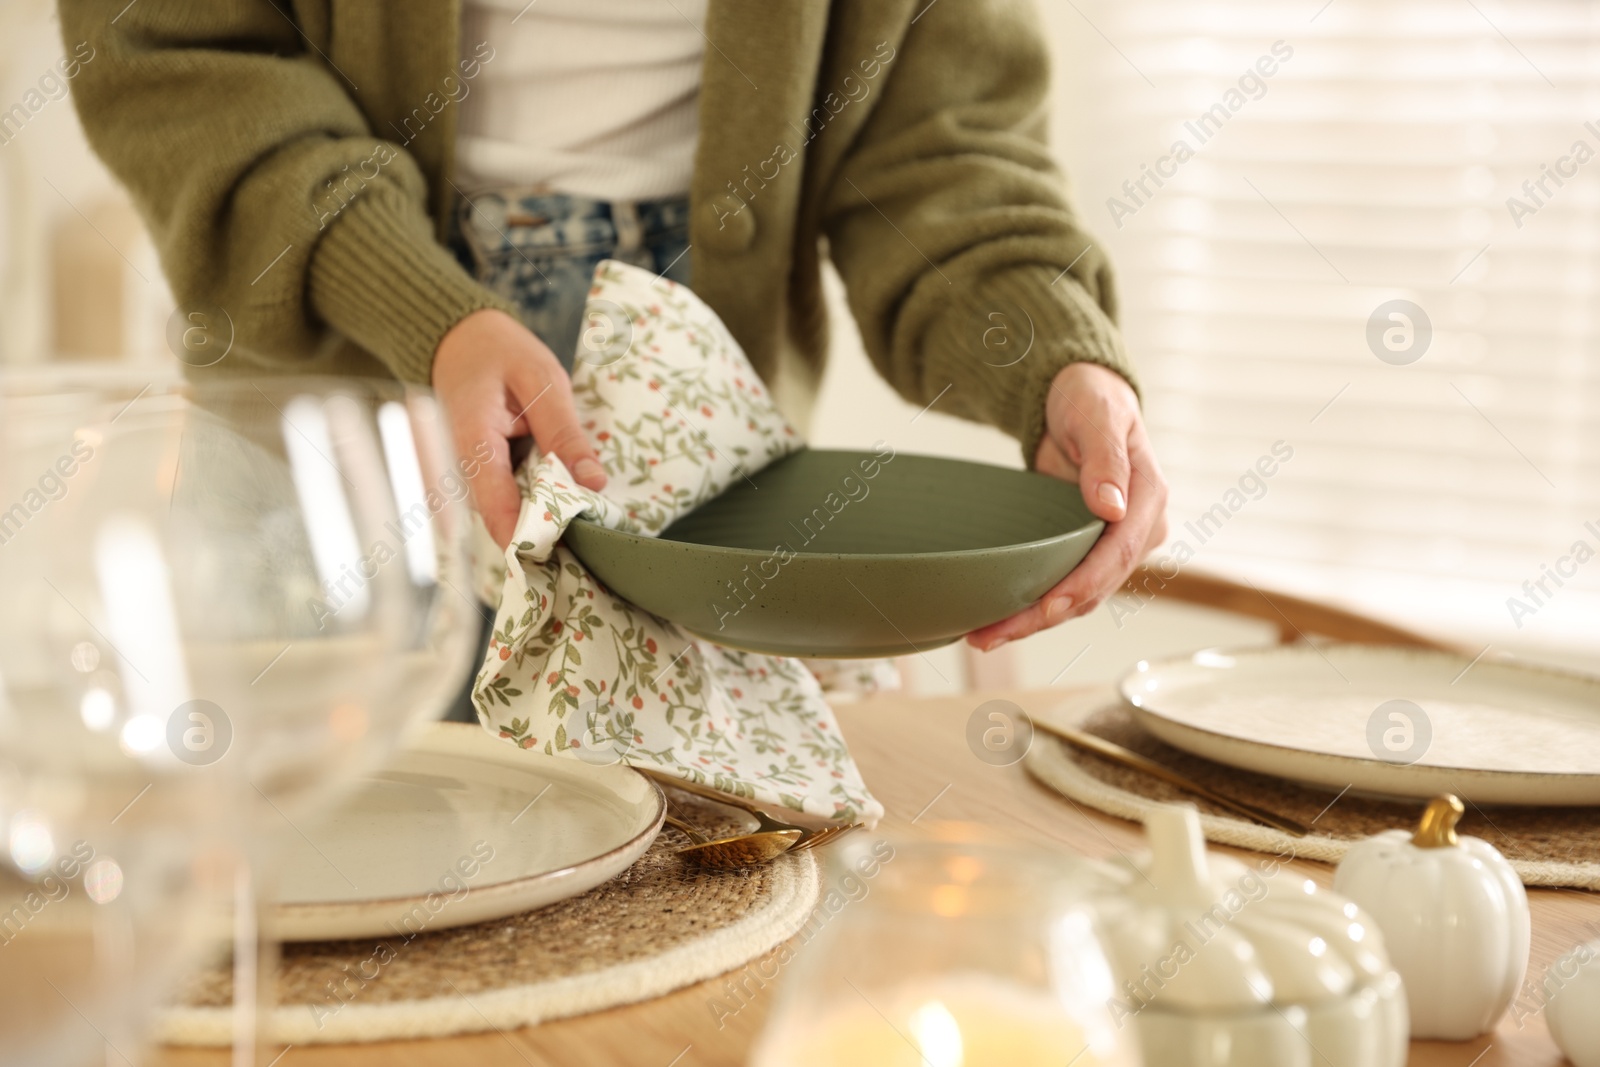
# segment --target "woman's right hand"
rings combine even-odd
[[[601,489],[607,479],[596,452],[578,421],[568,374],[548,347],[516,319],[497,309],[479,309],[460,320],[438,343],[432,367],[433,390],[450,418],[458,456],[480,455],[485,444],[493,455],[470,480],[473,499],[493,539],[504,549],[512,537],[523,500],[512,473],[509,440],[531,434],[540,452],[556,454],[582,486]]]

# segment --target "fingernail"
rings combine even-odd
[[[578,461],[573,468],[573,473],[580,482],[589,483],[598,481],[602,482],[607,478],[604,469],[599,462],[591,458],[585,458]]]
[[[1073,599],[1069,597],[1060,597],[1047,604],[1045,611],[1047,620],[1054,622],[1064,617],[1073,605]]]
[[[1002,637],[987,644],[982,651],[987,652],[992,652],[1009,643],[1009,638]]]
[[[1125,509],[1125,498],[1119,487],[1112,483],[1106,482],[1101,484],[1098,493],[1100,501],[1106,506],[1119,510]]]

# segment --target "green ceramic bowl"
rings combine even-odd
[[[581,519],[569,525],[565,542],[602,584],[645,610],[722,645],[758,652],[813,657],[864,657],[908,654],[952,642],[972,630],[1007,617],[1038,599],[1086,555],[1105,525],[1088,511],[1076,486],[1038,474],[947,458],[891,453],[805,450],[780,460],[683,517],[655,538],[620,532]]]

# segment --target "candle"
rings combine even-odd
[[[887,994],[876,990],[845,991],[845,996],[811,1017],[790,1017],[784,1026],[765,1035],[752,1060],[752,1067],[1021,1067],[1071,1063],[1076,1067],[1124,1067],[1138,1062],[1130,1051],[1131,1037],[1118,1034],[1099,1004],[1075,1018],[1069,1007],[1043,989],[999,981],[989,976],[970,974],[909,983]]]

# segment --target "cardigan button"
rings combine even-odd
[[[699,226],[701,241],[717,251],[728,253],[742,252],[750,248],[754,240],[756,225],[753,208],[731,193],[724,192],[709,200],[708,213]]]

